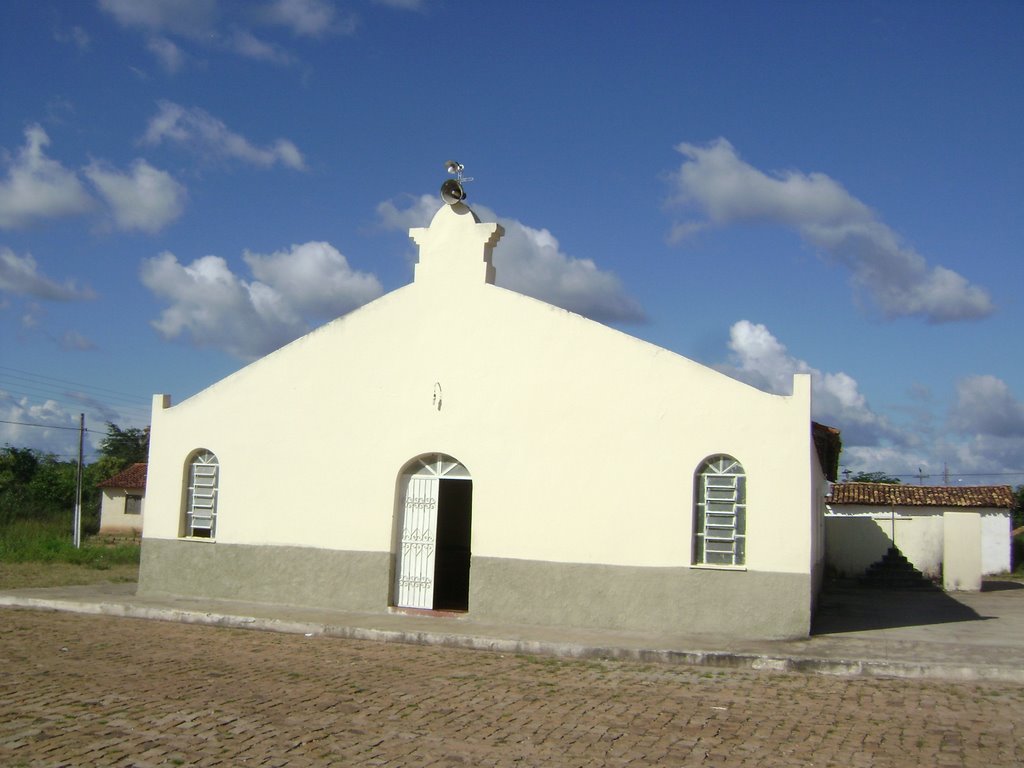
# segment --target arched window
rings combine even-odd
[[[217,458],[212,452],[202,450],[193,455],[190,462],[186,492],[185,514],[183,535],[188,537],[215,538],[219,473],[219,464]]]
[[[694,545],[693,564],[724,565],[743,565],[745,560],[746,481],[742,465],[732,457],[725,455],[716,455],[706,460],[700,467],[695,476]]]

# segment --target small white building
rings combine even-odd
[[[819,455],[812,438],[810,377],[796,374],[791,396],[767,394],[705,366],[557,307],[496,286],[490,254],[504,231],[461,204],[441,206],[429,227],[410,230],[420,252],[413,282],[287,345],[175,406],[167,394],[154,397],[140,591],[272,602],[355,611],[462,610],[483,621],[663,631],[728,633],[742,637],[807,636],[824,566],[824,500],[839,444]]]
[[[147,463],[136,463],[97,485],[101,489],[100,534],[137,535],[142,534],[147,478]]]
[[[945,487],[874,483],[839,483],[834,485],[827,501],[826,526],[827,562],[840,576],[858,577],[873,563],[879,560],[894,543],[914,567],[930,578],[939,579],[944,575],[944,562],[950,552],[977,547],[978,586],[981,577],[1011,570],[1011,514],[1014,498],[1011,486]],[[957,527],[952,535],[951,526]]]

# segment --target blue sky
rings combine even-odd
[[[452,2],[448,0],[97,0],[10,0],[0,6],[0,442],[72,455],[79,412],[86,413],[90,456],[107,422],[144,427],[153,393],[169,393],[177,403],[283,343],[410,281],[414,252],[405,231],[430,221],[448,158],[465,163],[470,206],[508,231],[495,254],[499,284],[551,301],[767,389],[785,393],[796,370],[813,374],[815,418],[844,432],[843,467],[964,483],[1024,483],[1024,362],[1021,351],[1024,221],[1024,5],[1018,2]]]

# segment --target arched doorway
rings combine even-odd
[[[472,501],[472,479],[467,469],[455,459],[443,454],[428,454],[413,460],[406,468],[399,481],[400,534],[397,545],[394,596],[395,605],[401,607],[443,610],[468,610]]]

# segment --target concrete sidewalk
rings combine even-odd
[[[0,607],[19,607],[393,642],[427,644],[524,654],[543,654],[575,658],[609,658],[827,674],[963,680],[991,680],[1024,683],[1024,583],[991,580],[980,594],[901,591],[886,592],[834,587],[823,593],[812,637],[798,641],[742,641],[714,635],[656,634],[520,625],[499,625],[476,622],[471,615],[428,615],[397,612],[366,614],[217,600],[197,600],[166,596],[137,596],[134,583],[0,591]]]

